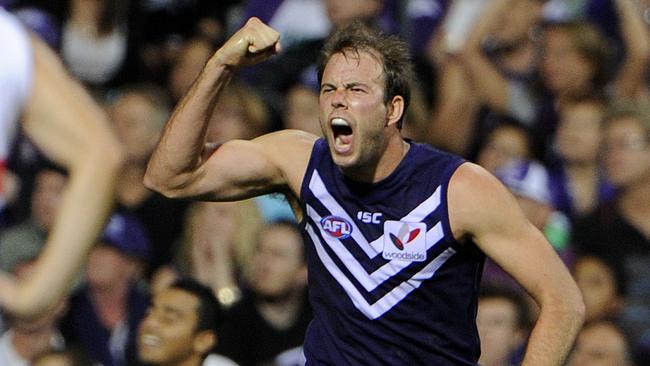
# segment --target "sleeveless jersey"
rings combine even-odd
[[[17,127],[17,121],[31,90],[32,80],[32,54],[30,42],[27,33],[17,19],[0,7],[0,50],[3,57],[0,57],[0,207],[2,207],[4,199],[2,188],[2,176],[11,146]]]
[[[309,288],[314,317],[305,338],[305,354],[309,365],[475,365],[480,353],[478,333],[475,325],[478,289],[485,256],[473,245],[461,245],[453,238],[448,220],[447,189],[451,175],[464,161],[460,158],[425,145],[410,142],[409,151],[393,173],[378,183],[359,183],[346,178],[332,160],[325,140],[320,139],[315,143],[301,189],[301,200],[305,216],[303,221],[309,272]]]

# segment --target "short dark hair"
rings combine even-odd
[[[306,264],[307,258],[304,241],[303,231],[301,225],[289,219],[280,218],[269,222],[261,227],[257,234],[258,243],[261,236],[265,231],[278,227],[284,227],[292,231],[300,238],[301,246],[301,261]]]
[[[321,83],[325,67],[333,55],[351,53],[358,56],[360,52],[367,52],[376,57],[381,64],[385,78],[384,102],[388,103],[395,96],[402,96],[404,100],[404,113],[398,124],[398,128],[401,128],[406,111],[410,101],[410,86],[413,79],[413,66],[408,45],[396,36],[387,35],[376,29],[372,28],[360,21],[354,21],[349,25],[336,32],[328,39],[323,48],[318,66],[318,82]]]
[[[597,261],[608,269],[613,277],[616,295],[624,297],[627,292],[627,276],[625,272],[624,264],[622,259],[593,251],[585,251],[578,254],[574,260],[572,269],[574,277],[577,264],[583,260],[591,259]]]
[[[531,319],[528,305],[521,291],[518,290],[510,286],[498,283],[491,282],[487,283],[483,283],[480,288],[478,296],[479,301],[486,299],[502,299],[508,301],[515,307],[516,313],[516,326],[520,329],[528,329],[531,324]]]
[[[629,118],[638,120],[645,132],[645,137],[647,141],[650,141],[650,105],[648,104],[640,103],[628,100],[622,100],[610,105],[605,114],[604,121],[605,126],[609,125],[612,121],[620,119]]]
[[[184,291],[196,297],[199,302],[196,332],[198,332],[206,330],[213,331],[216,335],[223,319],[221,308],[212,290],[208,287],[191,278],[186,277],[175,280],[169,288]]]

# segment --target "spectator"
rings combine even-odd
[[[149,241],[143,227],[135,218],[122,215],[113,215],[105,230],[104,234],[97,245],[92,248],[88,258],[86,278],[86,284],[73,295],[70,301],[70,307],[64,323],[67,337],[80,346],[92,360],[106,366],[125,366],[136,365],[135,354],[136,328],[145,314],[149,296],[137,285],[143,263],[149,255]]]
[[[521,353],[529,332],[530,322],[527,302],[522,294],[508,287],[491,284],[483,284],[479,293],[477,320],[477,325],[481,342],[481,356],[478,362],[484,366],[502,366],[518,364],[517,356],[521,357]]]
[[[598,322],[586,324],[578,335],[574,349],[570,357],[568,365],[571,366],[634,366],[630,356],[630,347],[626,336],[622,330],[611,322],[605,321],[598,321]]]
[[[179,239],[182,231],[182,221],[177,219],[184,214],[187,205],[185,202],[168,200],[159,194],[147,189],[142,183],[147,162],[160,136],[166,120],[169,115],[169,106],[166,93],[152,84],[139,84],[127,86],[118,90],[118,95],[109,108],[110,115],[119,139],[124,147],[126,158],[117,183],[117,211],[137,217],[144,226],[152,243],[150,255],[146,264],[146,273],[149,275],[162,265],[169,264],[172,260],[175,242]]]
[[[532,132],[524,126],[512,119],[504,118],[487,134],[483,143],[477,154],[476,162],[490,172],[494,174],[496,170],[511,160],[523,160],[532,159],[534,154],[533,147],[533,139]]]
[[[263,222],[258,208],[253,199],[239,202],[199,202],[192,204],[186,216],[185,225],[185,232],[179,260],[180,267],[201,283],[212,288],[215,293],[220,293],[236,295],[238,291],[239,279],[251,269],[251,260],[255,247],[255,240],[257,233]],[[236,297],[230,297],[230,305]]]
[[[586,255],[576,258],[573,267],[573,274],[580,289],[584,300],[586,309],[585,318],[586,322],[603,320],[607,319],[612,320],[618,319],[624,306],[625,280],[623,271],[612,260],[605,257],[590,255]]]
[[[574,244],[581,253],[591,253],[615,260],[624,270],[627,281],[627,290],[625,294],[626,306],[622,315],[622,319],[634,343],[642,334],[650,331],[650,220],[650,112],[643,106],[632,104],[621,104],[613,107],[607,114],[604,120],[603,163],[608,179],[619,190],[615,200],[600,205],[597,210],[576,224],[574,234]]]
[[[526,90],[534,75],[536,59],[536,46],[532,36],[541,19],[542,0],[500,0],[486,3],[470,32],[459,35],[450,31],[441,34],[437,43],[432,43],[429,59],[436,66],[439,76],[436,104],[433,109],[433,117],[428,140],[434,145],[465,156],[470,153],[477,137],[473,132],[480,129],[474,127],[478,120],[480,108],[485,106],[501,115],[508,115],[531,127],[534,111],[534,102],[527,98]],[[474,4],[464,9],[474,13],[479,5]],[[465,39],[452,42],[456,38]]]
[[[318,91],[304,84],[298,83],[291,87],[285,95],[285,104],[283,120],[284,127],[290,129],[297,129],[309,132],[318,136],[322,135],[320,127],[318,123]]]
[[[48,165],[41,168],[36,175],[34,188],[30,200],[31,214],[26,220],[2,232],[0,239],[0,268],[5,271],[9,271],[22,251],[27,250],[39,250],[44,245],[46,237],[54,222],[58,209],[61,196],[68,180],[67,173],[52,165]]]
[[[260,365],[272,361],[274,357],[284,351],[302,345],[307,327],[312,317],[306,294],[307,272],[302,237],[297,226],[289,222],[276,222],[262,228],[257,239],[257,247],[253,257],[252,273],[250,277],[250,291],[245,291],[242,299],[227,312],[221,336],[219,351],[244,366]]]
[[[78,0],[73,0],[68,3],[64,16],[61,40],[61,56],[73,75],[90,86],[95,87],[97,91],[103,91],[106,86],[115,81],[126,68],[132,66],[133,62],[129,61],[133,29],[129,27],[134,25],[129,23],[129,2],[124,0],[113,1],[105,0],[92,1]]]
[[[585,22],[555,23],[546,24],[542,33],[541,57],[537,59],[537,50],[525,31],[524,42],[517,46],[528,45],[525,47],[505,48],[510,56],[519,56],[508,60],[498,59],[490,60],[489,55],[482,47],[482,40],[491,35],[498,35],[498,30],[513,10],[519,9],[527,14],[520,19],[527,19],[530,27],[540,20],[541,1],[535,6],[524,7],[521,0],[503,0],[492,3],[473,30],[459,55],[462,67],[470,76],[468,88],[479,95],[480,102],[496,112],[510,115],[536,129],[539,142],[547,143],[555,131],[557,120],[557,105],[572,95],[593,92],[608,84],[611,98],[623,98],[635,96],[641,89],[650,52],[650,38],[632,1],[616,0],[616,8],[621,21],[620,28],[627,55],[612,79],[607,73],[608,55],[607,41],[593,24]],[[445,135],[457,139],[473,129],[467,124],[455,124],[453,114],[447,113]],[[532,81],[539,66],[539,78],[544,90],[535,90]],[[450,108],[466,108],[452,101]],[[456,92],[457,97],[466,94]],[[515,27],[521,31],[525,27]]]
[[[553,205],[572,219],[584,216],[592,211],[601,203],[613,199],[616,190],[606,179],[599,163],[599,151],[602,138],[601,122],[605,112],[606,104],[605,100],[594,95],[587,95],[582,97],[570,97],[558,108],[559,114],[559,124],[554,137],[553,149],[557,159],[550,173],[551,200]]]
[[[9,327],[0,337],[0,365],[7,366],[28,366],[38,354],[48,350],[55,349],[62,350],[65,346],[64,340],[58,329],[58,324],[66,309],[66,300],[61,300],[37,316],[29,318],[21,318],[9,316],[7,320]],[[18,279],[23,279],[30,275],[33,270],[35,260],[40,252],[40,248],[31,248],[30,253],[26,250],[20,259],[11,269]]]
[[[210,288],[204,286],[193,280],[187,279],[180,279],[155,295],[146,315],[139,328],[138,335],[138,356],[141,361],[153,366],[237,366],[234,362],[215,354],[207,356],[220,339],[218,331],[223,318],[219,305]]]
[[[179,53],[172,64],[167,83],[171,95],[174,102],[178,101],[189,91],[190,87],[195,79],[201,71],[203,67],[214,51],[212,44],[206,38],[196,37],[188,40],[183,44]]]

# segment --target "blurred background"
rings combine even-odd
[[[577,280],[587,306],[587,321],[569,360],[570,365],[650,365],[650,0],[23,0],[0,0],[1,4],[59,53],[70,73],[83,83],[107,112],[128,155],[118,183],[115,211],[100,241],[89,253],[86,268],[66,301],[37,319],[26,321],[4,316],[0,324],[0,366],[29,365],[48,350],[71,352],[77,365],[138,365],[136,334],[152,297],[179,277],[187,275],[212,288],[224,312],[216,352],[242,365],[301,365],[300,346],[311,315],[306,292],[306,269],[300,230],[285,200],[277,194],[231,203],[196,203],[172,201],[144,188],[142,181],[146,165],[170,113],[217,48],[252,15],[280,31],[283,51],[266,63],[240,71],[215,109],[207,137],[210,142],[252,138],[282,128],[301,129],[319,135],[316,64],[323,41],[336,29],[358,19],[408,42],[417,71],[403,132],[408,137],[460,155],[485,167],[512,190],[530,221],[542,230]],[[27,138],[18,136],[1,182],[5,200],[0,203],[0,269],[27,276],[53,220],[68,173],[46,160]],[[487,261],[479,303],[478,324],[482,342],[482,366],[516,365],[520,362],[537,308],[520,287],[494,264]]]

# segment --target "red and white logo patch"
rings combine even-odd
[[[415,261],[419,262],[426,260],[426,224],[422,223],[411,223],[388,220],[384,222],[384,241],[383,258],[388,260]]]

